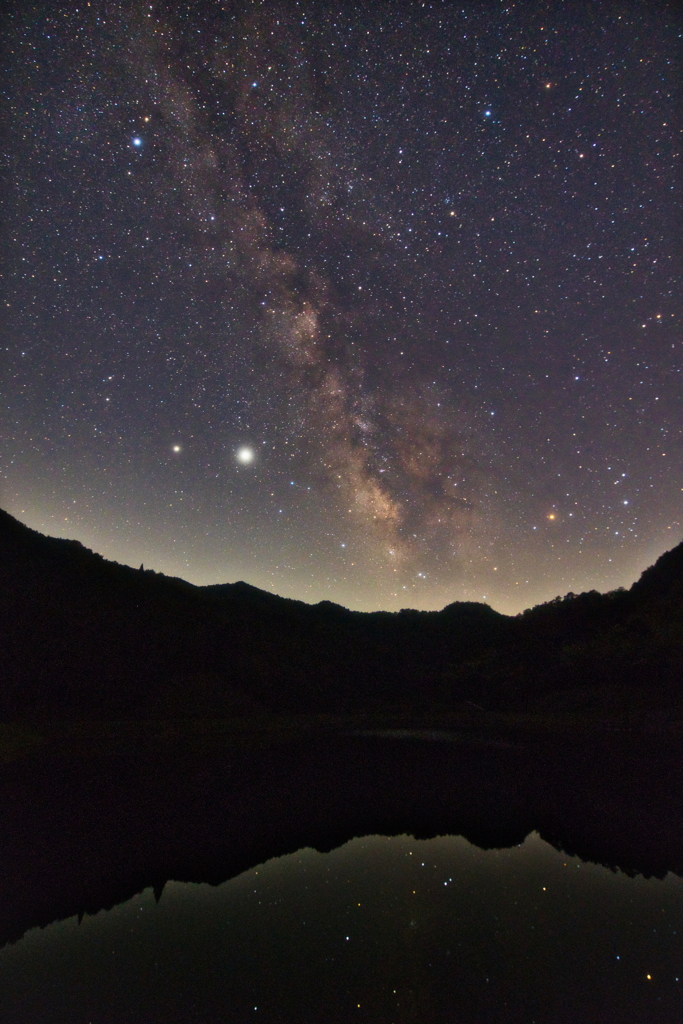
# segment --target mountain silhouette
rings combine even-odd
[[[0,509],[0,719],[33,718],[215,717],[278,712],[350,712],[388,709],[415,712],[453,710],[474,704],[486,710],[587,710],[609,714],[671,715],[681,705],[681,655],[683,651],[683,543],[660,557],[627,592],[569,594],[512,617],[475,602],[456,602],[439,611],[353,612],[326,600],[314,606],[269,594],[243,582],[201,587],[142,568],[136,569],[105,560],[76,541],[44,537]]]

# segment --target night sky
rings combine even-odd
[[[205,583],[239,580],[308,602],[329,599],[357,609],[437,608],[455,600],[483,600],[509,613],[564,593],[626,585],[683,535],[680,206],[681,21],[674,4],[659,3],[128,3],[17,3],[6,20],[3,63],[3,316],[0,504],[27,524],[51,535],[76,538],[107,557]]]

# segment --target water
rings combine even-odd
[[[21,940],[0,950],[1,1020],[9,1023],[71,1024],[261,1022],[503,1022],[679,1022],[683,1017],[683,879],[669,873],[663,880],[634,877],[560,853],[532,832],[520,846],[483,851],[460,837],[448,836],[420,841],[407,836],[357,838],[326,854],[307,849],[268,861],[220,885],[168,882],[157,905],[152,888],[110,910],[30,930]]]
[[[163,741],[112,727],[98,742],[38,753],[0,766],[0,1024],[142,1024],[276,1022],[523,1022],[527,1024],[642,1024],[683,1021],[681,933],[683,854],[683,748],[678,735],[508,729],[453,734],[434,728],[337,735],[333,732],[241,736],[189,730]]]

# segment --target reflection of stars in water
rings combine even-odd
[[[254,461],[255,455],[254,450],[248,446],[242,446],[237,450],[236,455],[237,461],[241,464],[246,465],[251,463]]]

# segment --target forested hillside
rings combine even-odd
[[[172,717],[252,714],[267,710],[295,712],[394,709],[418,711],[454,709],[469,700],[488,710],[570,705],[590,690],[592,703],[622,709],[638,692],[642,706],[680,704],[683,643],[683,544],[662,556],[628,591],[570,595],[509,618],[480,603],[455,603],[438,612],[358,613],[327,602],[312,606],[269,594],[243,583],[198,588],[184,581],[106,561],[77,542],[47,538],[0,511],[0,715],[4,720],[26,717]]]

